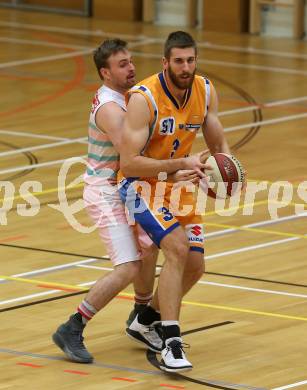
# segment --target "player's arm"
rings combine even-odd
[[[120,149],[122,138],[122,131],[125,117],[125,113],[117,103],[113,102],[109,102],[101,106],[98,110],[95,117],[97,125],[99,129],[107,134],[115,148],[118,153],[120,153]]]
[[[220,153],[225,153],[230,154],[230,149],[226,140],[224,132],[223,127],[218,117],[218,100],[217,95],[215,89],[211,83],[211,91],[210,95],[211,95],[210,103],[208,111],[205,122],[202,128],[204,137],[211,154]]]
[[[224,153],[231,154],[231,152],[224,133],[223,127],[218,117],[218,100],[216,91],[211,83],[211,101],[205,123],[203,127],[203,134],[206,142],[211,154],[220,153]],[[244,174],[245,178],[243,184],[243,190],[246,186],[247,181],[247,173],[244,169]]]
[[[199,156],[192,156],[188,158],[183,158],[163,160],[158,160],[142,156],[141,153],[148,139],[149,135],[150,111],[145,97],[138,93],[133,93],[128,104],[123,133],[120,163],[122,171],[126,177],[140,176],[143,177],[157,177],[160,172],[172,173],[180,169],[201,169],[205,166],[200,161]]]

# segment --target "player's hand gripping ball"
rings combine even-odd
[[[244,187],[245,183],[245,175],[246,173],[241,163],[234,156],[223,153],[217,153],[207,158],[206,163],[212,167],[212,170],[206,168],[204,172],[208,179],[202,179],[200,182],[200,186],[210,197],[223,199],[232,196]]]

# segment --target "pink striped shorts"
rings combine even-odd
[[[109,256],[114,266],[128,262],[140,260],[145,257],[147,253],[151,250],[154,244],[147,234],[139,225],[132,226],[128,224],[124,206],[121,200],[117,189],[117,185],[108,184],[100,185],[102,186],[85,184],[83,196],[87,212],[97,227],[101,238],[106,247]]]

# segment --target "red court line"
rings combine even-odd
[[[134,300],[134,298],[132,297],[124,296],[119,294],[120,295],[118,295],[115,297],[119,299],[130,300]]]
[[[0,240],[0,244],[1,243],[7,242],[20,240],[30,237],[27,235],[23,235],[19,236],[14,236],[5,238]]]
[[[23,366],[25,366],[33,368],[41,368],[45,366],[33,364],[31,363],[27,363],[19,362],[15,364]]]
[[[112,380],[124,381],[131,382],[138,382],[138,381],[133,379],[120,377],[112,377]]]
[[[64,87],[57,91],[53,93],[46,96],[25,104],[18,106],[13,109],[7,110],[9,111],[0,112],[0,117],[4,117],[14,115],[18,113],[32,109],[50,102],[64,95],[70,91],[76,88],[84,79],[85,73],[85,64],[84,60],[82,56],[79,56],[72,59],[76,64],[74,77],[70,82],[65,83]],[[55,41],[54,37],[47,37],[46,41]],[[70,49],[66,49],[67,52],[73,52],[76,50]],[[42,34],[39,35],[42,37]]]
[[[185,389],[185,386],[177,386],[166,384],[162,384],[158,385],[161,387],[165,387],[173,389]]]
[[[88,372],[79,371],[73,370],[63,370],[64,372],[69,373],[80,375],[84,376],[89,375],[91,374]]]
[[[97,90],[100,86],[100,84],[96,83],[95,84],[91,84],[87,85],[84,86],[84,89],[88,91],[93,91],[93,92]]]

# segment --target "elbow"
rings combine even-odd
[[[122,172],[125,177],[130,177],[134,176],[133,162],[130,161],[126,159],[121,159],[120,162],[120,168]]]

